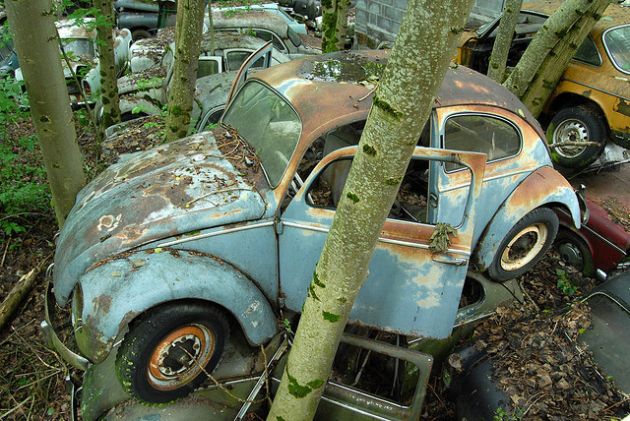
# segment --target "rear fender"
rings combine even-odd
[[[277,331],[276,317],[269,302],[253,282],[233,266],[215,257],[172,249],[162,249],[138,252],[95,265],[80,279],[81,293],[73,302],[73,313],[75,324],[75,335],[80,351],[93,362],[101,362],[106,358],[116,340],[135,317],[151,308],[174,300],[191,299],[202,300],[218,304],[231,313],[238,322],[251,345],[260,345],[270,339]]]
[[[479,270],[486,270],[490,265],[499,248],[500,244],[513,226],[528,213],[537,208],[544,206],[562,206],[569,212],[576,228],[580,229],[580,209],[578,199],[574,190],[565,178],[551,167],[541,167],[528,176],[512,193],[497,212],[483,234],[477,246],[472,260]]]

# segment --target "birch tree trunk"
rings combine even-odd
[[[509,52],[511,45],[518,16],[521,8],[522,0],[508,0],[506,1],[491,55],[487,75],[498,83],[502,83],[504,75]]]
[[[267,420],[280,421],[312,420],[326,381],[329,377],[335,354],[354,302],[367,275],[368,265],[384,222],[390,210],[422,129],[430,114],[434,97],[441,83],[454,50],[455,42],[472,7],[472,0],[448,0],[437,2],[430,0],[410,0],[390,57],[373,100],[373,104],[332,225],[314,274],[282,380]]]
[[[337,51],[340,51],[345,49],[347,34],[347,23],[348,19],[347,17],[350,4],[350,0],[336,0],[337,13],[336,26],[336,37],[337,41],[335,46]]]
[[[522,97],[542,63],[549,53],[568,32],[571,28],[590,8],[594,0],[565,0],[560,6],[557,11],[550,16],[536,34],[528,47],[525,51],[519,62],[503,85],[518,97]]]
[[[78,147],[72,113],[67,88],[61,63],[56,29],[54,22],[55,17],[50,0],[13,0],[5,3],[6,11],[13,37],[14,46],[18,56],[28,93],[33,122],[37,131],[53,199],[53,206],[59,226],[63,225],[65,218],[74,204],[76,195],[85,183],[81,153]]]
[[[549,97],[555,88],[573,56],[584,41],[611,2],[611,0],[594,0],[590,8],[571,28],[564,37],[544,60],[530,82],[521,98],[523,102],[536,118],[540,115]]]
[[[116,68],[113,41],[112,29],[116,27],[113,9],[112,0],[94,0],[94,7],[101,13],[96,18],[97,43],[99,51],[100,84],[101,88],[100,94],[103,106],[102,127],[108,127],[116,123],[120,122],[120,115]]]
[[[337,0],[322,0],[322,52],[325,53],[337,51],[337,21],[338,17],[337,12]]]
[[[176,41],[174,57],[174,66],[170,84],[168,106],[168,114],[166,120],[166,137],[168,141],[184,137],[187,133],[190,121],[196,80],[205,6],[205,2],[201,0],[179,0],[177,6],[176,33],[175,37]]]

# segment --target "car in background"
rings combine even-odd
[[[628,106],[630,98],[630,9],[617,4],[610,4],[588,37],[580,47],[547,102],[540,118],[547,126],[547,138],[554,162],[562,167],[573,170],[583,170],[601,157],[599,164],[606,165],[612,162],[627,161],[630,157],[630,112]],[[457,62],[486,74],[490,56],[500,19],[503,1],[477,0],[467,31],[460,37]],[[508,66],[515,66],[535,34],[550,14],[559,7],[561,1],[532,0],[524,2],[518,20],[508,60]]]
[[[134,41],[154,36],[157,33],[159,21],[159,6],[157,2],[151,3],[135,0],[115,0],[114,5],[116,16],[117,28],[126,28],[130,30]]]
[[[214,34],[215,49],[210,51],[210,37],[207,33],[202,39],[197,76],[197,86],[193,106],[193,113],[191,117],[193,124],[205,115],[205,111],[214,110],[215,115],[211,118],[216,122],[221,115],[227,96],[227,90],[243,62],[253,53],[266,45],[265,41],[251,36],[228,32]],[[128,75],[118,79],[119,103],[122,120],[125,121],[147,115],[161,114],[168,100],[168,95],[173,73],[173,63],[171,59],[167,65]],[[254,68],[264,68],[289,61],[288,57],[271,46],[269,58],[264,57],[254,64]],[[97,114],[100,107],[100,102],[97,106]],[[220,110],[215,108],[220,106]]]
[[[16,52],[14,51],[12,39],[8,29],[6,13],[4,9],[0,6],[0,78],[7,75],[14,76],[15,71],[19,66],[18,58]]]
[[[213,12],[219,12],[224,15],[228,16],[237,16],[246,12],[251,12],[264,11],[276,15],[281,18],[292,31],[299,35],[307,35],[307,29],[305,24],[297,21],[276,3],[262,3],[260,4],[255,4],[243,6],[232,6],[214,7],[212,8]],[[261,19],[265,19],[266,12],[260,16]],[[213,16],[213,23],[214,21],[214,14]]]
[[[62,47],[69,61],[61,60],[72,106],[79,106],[85,103],[84,93],[88,95],[97,95],[100,88],[100,75],[98,57],[98,46],[96,40],[96,31],[94,27],[94,18],[84,18],[82,24],[78,24],[73,20],[67,19],[56,22],[57,29]],[[126,29],[113,29],[114,41],[114,52],[117,75],[122,75],[128,66],[129,54],[129,47],[132,40],[130,31]],[[22,72],[19,68],[15,71],[16,80],[23,80]]]
[[[629,256],[630,252],[630,233],[626,232],[622,226],[612,221],[605,209],[592,200],[586,199],[586,204],[588,215],[588,221],[582,224],[581,229],[576,229],[571,222],[571,216],[562,209],[555,209],[560,221],[560,228],[556,239],[555,246],[564,262],[575,268],[587,276],[595,276],[602,280],[606,279],[609,273],[630,268]]]

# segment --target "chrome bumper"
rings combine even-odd
[[[41,321],[40,326],[44,334],[48,347],[57,352],[62,358],[65,361],[74,367],[80,370],[85,371],[91,363],[86,358],[76,353],[66,346],[59,338],[52,324],[50,314],[51,316],[50,310],[55,308],[54,299],[52,292],[52,285],[48,280],[45,295],[45,317],[43,321]]]

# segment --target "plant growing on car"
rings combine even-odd
[[[498,407],[495,411],[493,417],[493,421],[519,421],[523,419],[524,413],[522,408],[518,407],[512,411],[508,412],[502,407]]]

